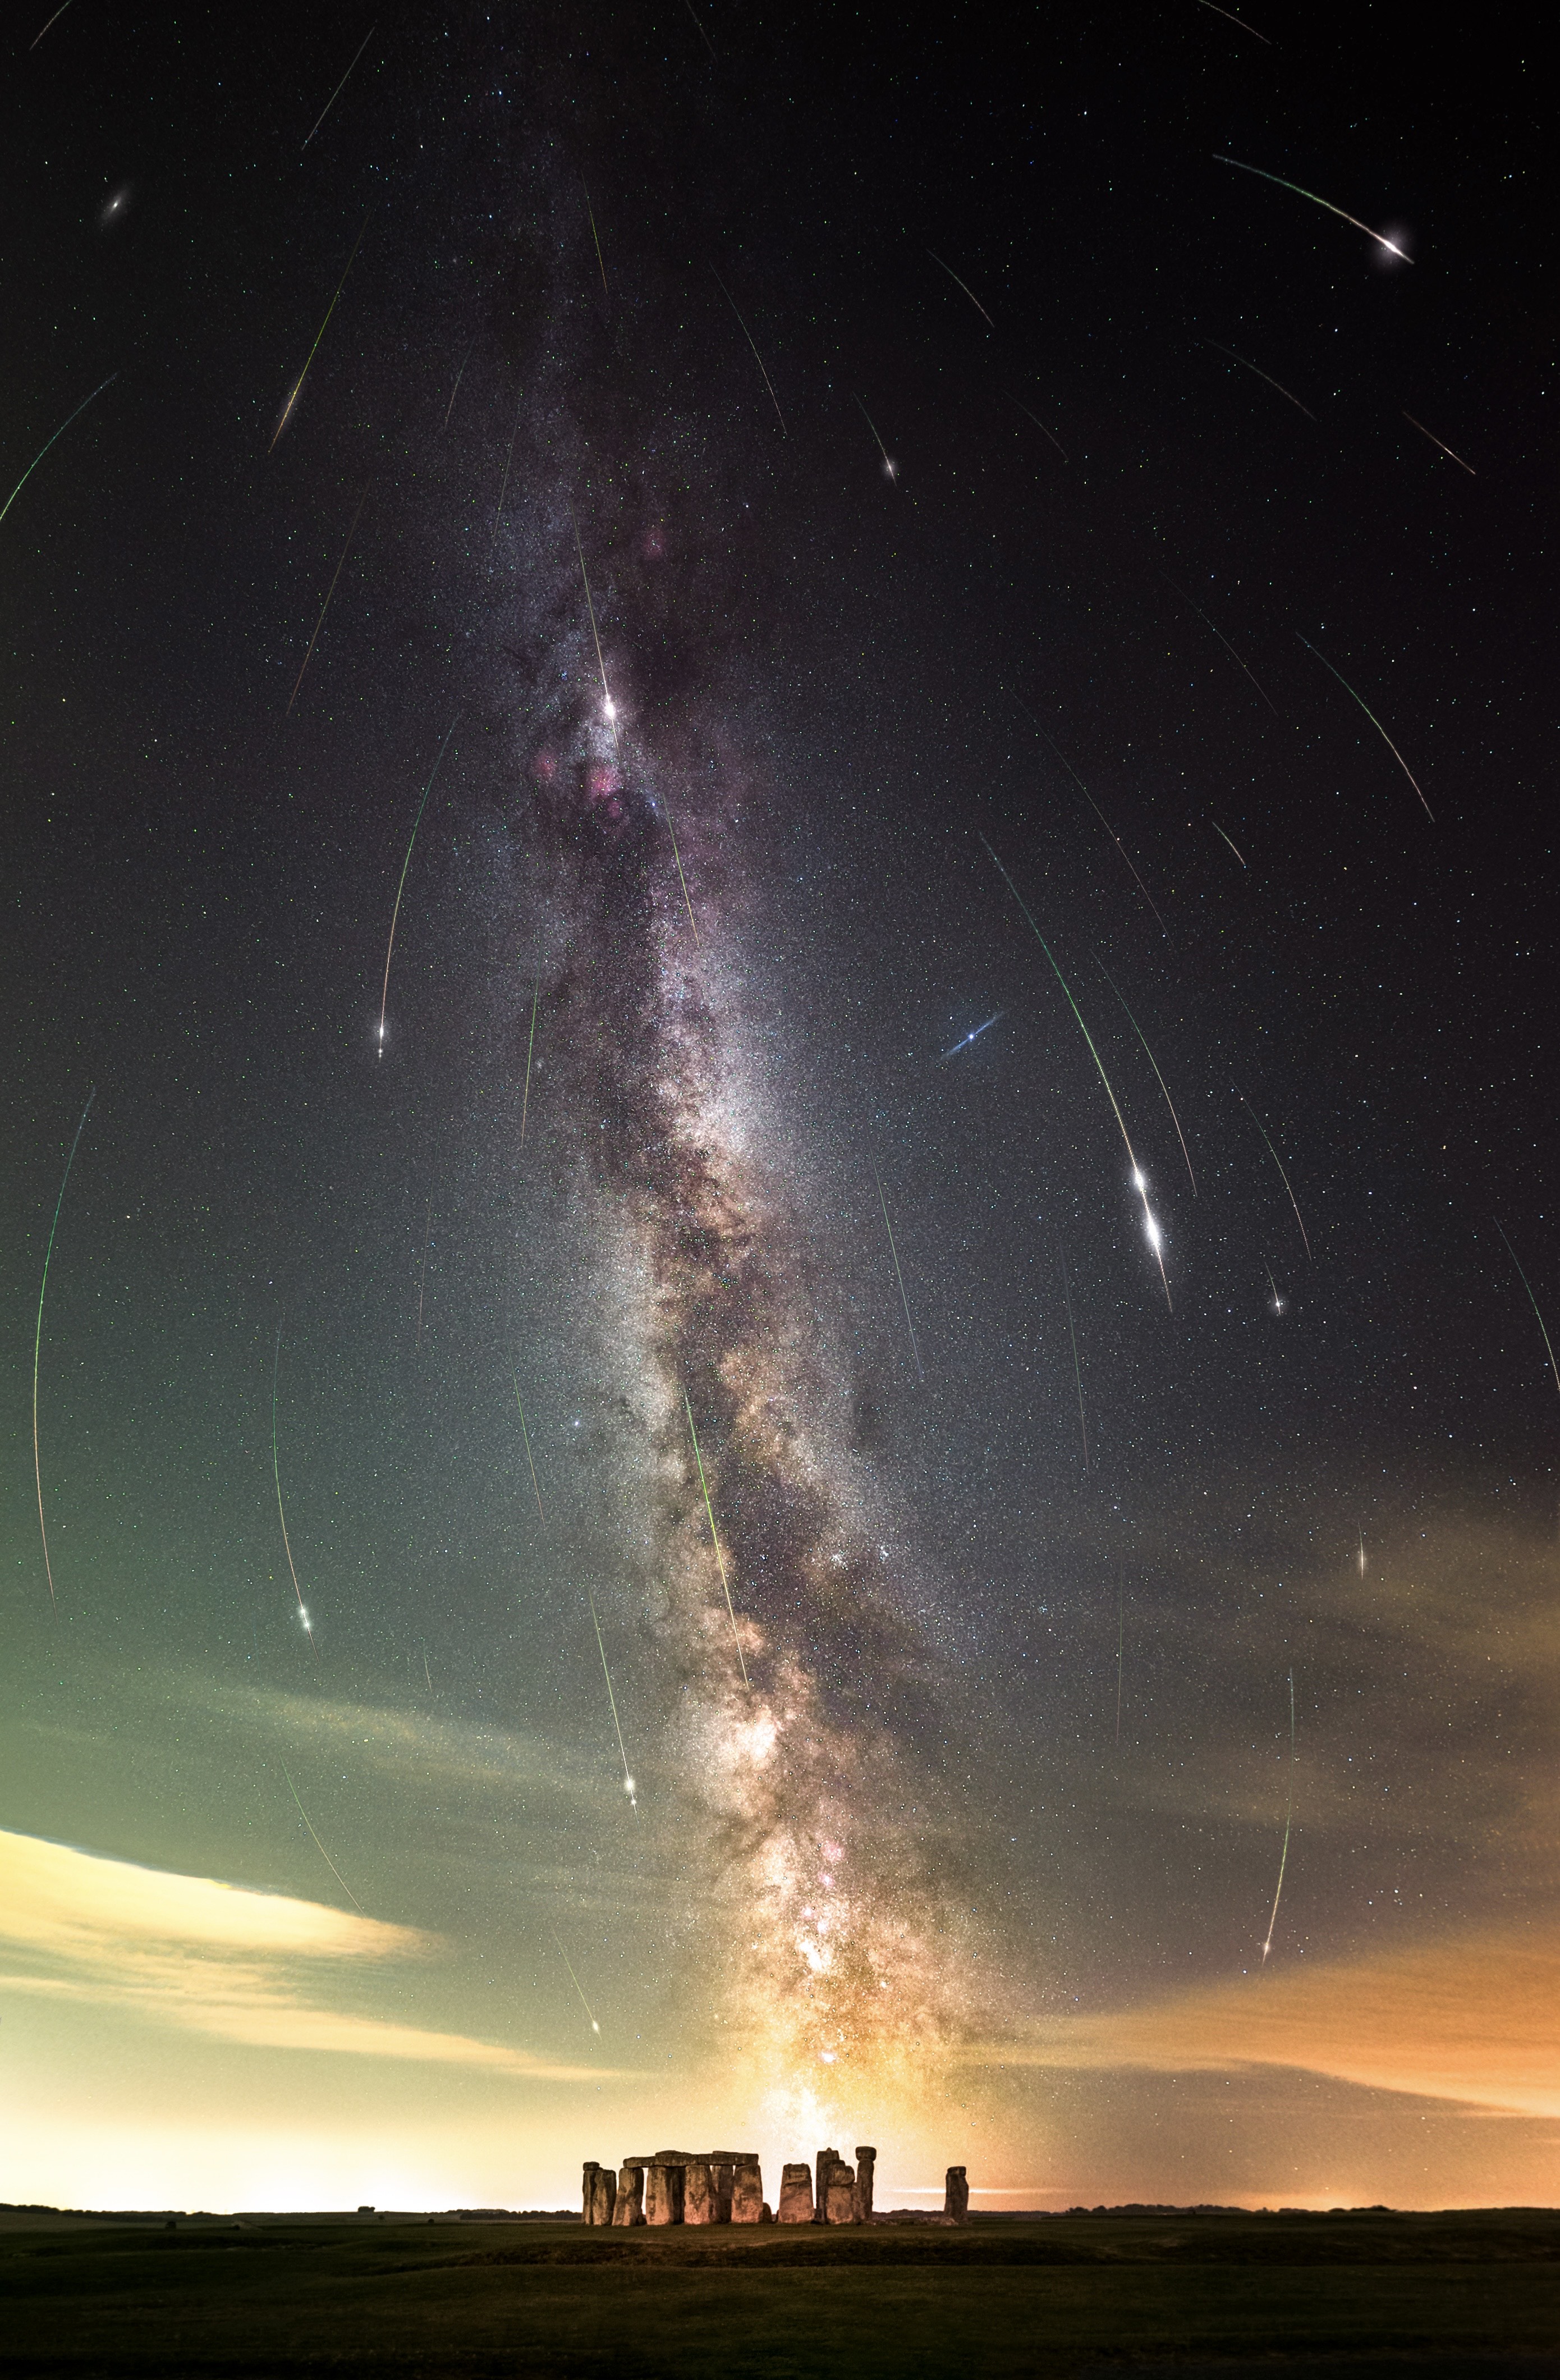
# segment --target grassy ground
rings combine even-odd
[[[479,2380],[678,2374],[680,2380],[921,2380],[1170,2374],[1180,2380],[1240,2380],[1259,2371],[1277,2380],[1560,2380],[1560,2214],[1514,2213],[1426,2216],[1102,2216],[974,2224],[967,2229],[732,2230],[593,2234],[565,2224],[184,2218],[176,2228],[108,2225],[0,2231],[0,2361],[8,2380],[210,2374],[229,2380],[295,2372]]]

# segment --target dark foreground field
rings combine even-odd
[[[176,2228],[125,2224],[30,2229],[14,2215],[0,2236],[0,2363],[9,2380],[34,2374],[91,2375],[344,2374],[417,2380],[417,2375],[685,2375],[685,2380],[891,2375],[1168,2375],[1195,2380],[1261,2373],[1277,2379],[1560,2380],[1560,2215],[1520,2211],[1448,2216],[1109,2216],[927,2228],[594,2234],[561,2223],[184,2218]]]

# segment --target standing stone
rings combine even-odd
[[[854,2181],[853,2211],[853,2219],[858,2223],[870,2222],[873,2218],[876,2148],[872,2146],[858,2145],[855,2152],[857,2162]]]
[[[966,2178],[966,2169],[962,2165],[947,2168],[944,2214],[956,2223],[966,2223],[969,2218],[969,2189]]]
[[[753,2224],[765,2220],[766,2213],[763,2198],[760,2161],[756,2155],[738,2158],[734,2166],[731,2206],[731,2221],[739,2224]]]
[[[831,2146],[817,2151],[815,2162],[815,2221],[820,2223],[827,2222],[827,2197],[829,2176],[838,2158],[838,2151]]]
[[[628,2227],[645,2224],[643,2203],[644,2174],[641,2167],[625,2165],[620,2172],[612,2216],[613,2227]]]
[[[583,2167],[582,2190],[582,2220],[587,2226],[595,2224],[595,2192],[596,2182],[601,2169],[598,2161],[586,2161]]]
[[[682,2164],[671,2164],[656,2161],[646,2168],[645,2219],[648,2226],[680,2225],[683,2220],[683,2168]]]
[[[720,2224],[730,2224],[732,2219],[732,2205],[734,2191],[735,2159],[724,2158],[712,2165],[715,2194],[715,2210],[712,2220]]]
[[[616,2178],[610,2168],[598,2168],[593,2182],[591,2223],[600,2227],[610,2227],[613,2221],[616,2190]]]
[[[717,2220],[715,2190],[711,2167],[707,2162],[695,2159],[688,2162],[683,2168],[683,2222],[688,2225],[707,2225]]]
[[[814,2218],[813,2170],[804,2163],[785,2163],[782,2168],[781,2184],[777,2220],[782,2224],[811,2224]]]
[[[849,2164],[836,2156],[828,2169],[823,2204],[823,2219],[829,2224],[848,2225],[856,2220],[854,2210],[854,2172]]]

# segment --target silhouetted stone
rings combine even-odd
[[[730,2219],[734,2223],[752,2224],[767,2219],[767,2210],[764,2206],[760,2161],[756,2155],[737,2158],[733,2169]]]
[[[969,2192],[965,2167],[959,2166],[947,2168],[944,2215],[957,2223],[968,2222]]]
[[[611,2168],[600,2168],[598,2172],[595,2182],[593,2221],[598,2226],[610,2227],[612,2223],[615,2207],[616,2189],[616,2178]]]
[[[732,2219],[732,2206],[734,2192],[735,2158],[723,2156],[711,2161],[715,2197],[714,2222],[729,2225]]]
[[[646,2167],[645,2217],[647,2226],[680,2225],[683,2219],[683,2165],[657,2159]]]
[[[812,2169],[804,2163],[788,2163],[783,2166],[777,2220],[782,2224],[810,2224],[815,2220]]]
[[[836,2156],[827,2169],[822,2207],[822,2220],[832,2225],[849,2225],[856,2219],[854,2209],[854,2171],[848,2163]]]
[[[711,2168],[707,2161],[691,2159],[683,2168],[683,2221],[688,2225],[707,2226],[717,2220],[716,2197]]]
[[[595,2224],[596,2184],[601,2169],[598,2161],[586,2161],[583,2166],[582,2187],[582,2220],[587,2226]]]
[[[857,2162],[854,2181],[853,2210],[853,2219],[859,2223],[872,2221],[874,2208],[875,2163],[877,2152],[875,2147],[858,2145],[855,2152]]]
[[[643,2204],[644,2182],[644,2168],[636,2164],[624,2164],[621,2170],[612,2216],[613,2227],[631,2227],[644,2224],[645,2218]]]
[[[827,2197],[829,2176],[838,2158],[838,2151],[832,2147],[826,2147],[816,2152],[815,2162],[815,2222],[821,2223],[827,2222]]]

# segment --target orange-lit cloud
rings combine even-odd
[[[1270,2065],[1303,2070],[1365,2086],[1454,2101],[1493,2111],[1540,2117],[1560,2115],[1560,1929],[1518,1934],[1481,1934],[1302,1971],[1298,1966],[1185,1994],[1149,2007],[1061,2020],[1001,2046],[988,2044],[978,2053],[981,2063],[1101,2069],[1132,2067],[1166,2071]]]
[[[100,2003],[228,2041],[301,2052],[333,2052],[486,2069],[524,2080],[599,2082],[617,2070],[545,2061],[515,2048],[323,2004],[333,1974],[429,1957],[440,1946],[427,1934],[286,1896],[269,1894],[213,1879],[151,1869],[23,1835],[0,1831],[0,1940],[13,1962],[0,1987],[50,1998]]]

